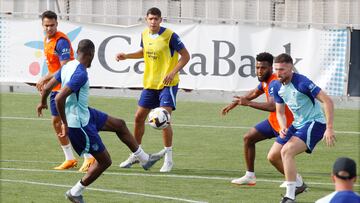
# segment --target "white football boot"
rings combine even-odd
[[[242,185],[255,186],[256,184],[256,178],[255,176],[251,177],[244,175],[246,176],[244,176],[240,178],[234,179],[230,182],[237,185]]]
[[[139,161],[133,153],[131,153],[127,160],[126,160],[118,165],[122,168],[131,168],[132,165],[138,163],[139,163]]]

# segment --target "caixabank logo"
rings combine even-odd
[[[29,64],[28,69],[30,74],[34,76],[38,76],[40,73],[42,77],[43,76],[48,73],[48,70],[46,60],[44,54],[44,42],[42,41],[30,41],[23,44],[27,47],[31,47],[30,48],[36,49],[34,55],[36,59]],[[67,35],[70,41],[73,42],[82,30],[82,27],[79,27],[67,33]]]

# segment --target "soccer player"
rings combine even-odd
[[[148,10],[146,16],[147,28],[142,32],[141,39],[141,49],[133,53],[120,53],[116,55],[116,60],[135,59],[144,58],[145,67],[143,81],[144,88],[141,94],[135,116],[134,136],[139,145],[141,145],[145,129],[145,120],[150,110],[160,106],[167,110],[171,114],[176,107],[176,96],[178,88],[179,78],[179,71],[186,65],[190,58],[189,54],[187,50],[177,34],[167,28],[160,26],[162,21],[161,12],[158,8],[153,7]],[[174,164],[172,156],[172,145],[173,131],[170,124],[168,127],[162,130],[164,148],[162,151],[165,155],[164,163],[159,172],[170,172]],[[123,168],[129,168],[134,164],[138,162],[132,153],[128,159],[119,165]],[[179,53],[182,57],[178,60]]]
[[[281,159],[277,162],[282,162],[284,168],[286,184],[286,193],[281,202],[284,203],[290,203],[295,202],[296,178],[297,171],[295,161],[295,156],[304,152],[311,153],[318,142],[323,138],[326,142],[327,146],[333,146],[335,142],[335,136],[333,126],[333,116],[334,106],[330,97],[310,80],[303,75],[293,72],[293,61],[290,55],[283,53],[276,57],[274,61],[274,68],[279,80],[273,82],[270,89],[273,93],[276,104],[276,114],[280,127],[279,136],[277,137],[276,142],[272,147],[270,151],[274,148],[280,149]],[[285,115],[285,103],[293,113],[294,119],[291,126],[287,128],[287,119]],[[324,105],[325,116],[320,104],[319,101]]]
[[[233,102],[222,109],[222,115],[226,115],[227,113],[238,105],[251,107],[260,110],[270,112],[268,118],[262,121],[248,131],[243,137],[244,143],[244,156],[246,163],[247,170],[244,176],[240,178],[231,180],[231,183],[242,185],[248,185],[252,186],[256,184],[256,178],[254,169],[255,151],[255,144],[260,141],[278,136],[278,132],[280,128],[276,118],[275,105],[273,95],[269,94],[269,85],[275,80],[277,80],[277,76],[273,72],[273,57],[270,53],[264,52],[256,55],[256,72],[258,79],[260,82],[258,86],[243,96],[235,96]],[[290,125],[293,119],[291,112],[286,108],[287,126]],[[266,102],[255,102],[254,99],[265,93],[266,97]],[[283,174],[283,168],[282,164],[275,164],[273,165]]]
[[[356,165],[355,161],[349,158],[345,157],[341,157],[336,160],[333,166],[332,176],[332,180],[335,184],[335,191],[328,195],[316,201],[315,203],[352,203],[360,203],[360,195],[352,190],[356,181]]]
[[[41,92],[41,102],[37,107],[38,116],[42,116],[42,109],[48,108],[46,100],[51,90],[55,85],[62,84],[62,88],[55,98],[56,107],[62,122],[62,134],[69,137],[75,151],[80,155],[84,153],[89,153],[93,155],[96,160],[90,167],[85,176],[70,189],[65,194],[68,199],[73,202],[84,202],[82,194],[85,188],[97,179],[112,163],[110,156],[101,139],[98,133],[100,131],[108,131],[115,132],[118,137],[134,154],[140,162],[145,170],[147,170],[162,157],[158,155],[149,155],[143,151],[129,131],[124,120],[113,117],[95,109],[89,108],[88,104],[89,90],[89,85],[87,69],[91,66],[95,51],[95,47],[92,41],[85,39],[78,42],[77,59],[69,62],[60,69]]]
[[[41,92],[44,86],[63,65],[70,61],[74,59],[74,55],[70,40],[68,38],[65,34],[57,30],[58,23],[57,20],[57,15],[52,11],[46,11],[41,15],[42,21],[42,25],[45,33],[44,46],[44,53],[45,53],[48,70],[48,74],[40,78],[40,79],[36,85],[37,89]],[[59,170],[63,170],[75,167],[77,165],[77,161],[73,154],[71,145],[68,137],[61,135],[61,121],[58,113],[56,109],[54,100],[57,94],[60,89],[61,85],[60,84],[52,90],[50,97],[50,106],[52,117],[52,121],[53,127],[60,143],[62,148],[65,155],[65,161],[60,165],[53,169]],[[87,172],[89,167],[95,160],[90,154],[86,153],[84,155],[84,161],[82,167],[78,170],[82,172]]]

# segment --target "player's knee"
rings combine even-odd
[[[117,119],[117,126],[120,128],[125,128],[126,126],[126,122],[122,119]]]
[[[105,167],[106,169],[110,167],[112,165],[112,161],[110,157],[105,163]]]
[[[274,154],[272,153],[268,153],[267,158],[269,162],[274,163],[276,160],[276,158]]]
[[[252,134],[249,132],[245,134],[243,138],[244,144],[247,145],[251,144],[255,144]]]
[[[147,117],[139,113],[136,113],[135,116],[135,123],[144,123],[146,118]]]
[[[283,159],[288,157],[291,156],[292,156],[293,150],[292,152],[291,146],[287,145],[284,145],[282,149],[281,150],[281,156]]]
[[[110,157],[107,158],[102,161],[98,163],[100,164],[98,165],[101,165],[102,169],[105,170],[111,166],[112,165],[112,161]]]

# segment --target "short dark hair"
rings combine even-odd
[[[150,15],[148,14],[159,16],[157,17],[161,17],[161,13],[160,9],[156,7],[151,7],[153,8],[148,9],[146,16]]]
[[[53,19],[57,20],[57,14],[54,12],[50,10],[46,10],[48,11],[43,12],[41,16],[41,19],[44,20],[44,18]]]
[[[95,50],[95,46],[94,44],[91,40],[87,39],[84,39],[79,42],[77,51],[82,53],[86,55],[91,55]]]
[[[263,52],[259,54],[256,57],[256,61],[263,62],[267,62],[271,65],[269,66],[272,66],[274,58],[272,54],[265,52]]]
[[[285,53],[283,53],[279,55],[275,58],[274,63],[288,63],[293,64],[293,61],[291,56]]]

